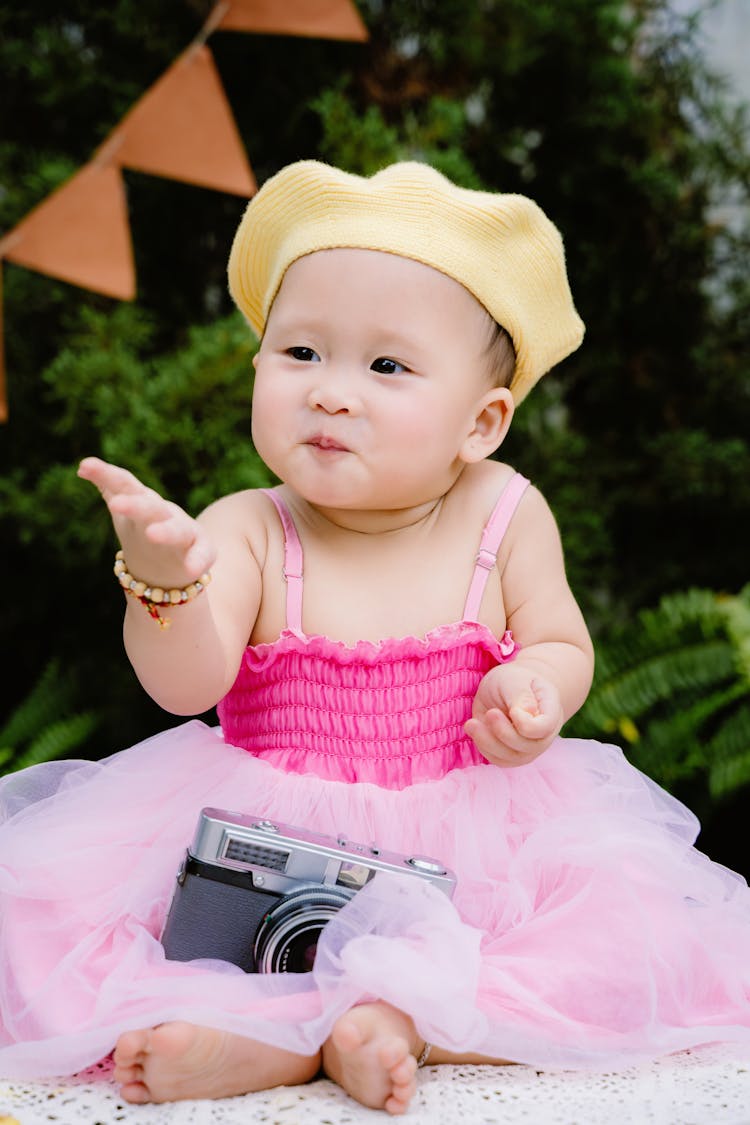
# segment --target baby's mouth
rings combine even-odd
[[[306,444],[310,445],[323,451],[332,451],[349,452],[349,449],[344,444],[329,436],[321,434],[316,434],[307,440]]]

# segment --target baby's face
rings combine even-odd
[[[465,444],[476,417],[477,403],[488,390],[486,373],[487,313],[459,283],[421,263],[377,251],[336,249],[317,252],[297,260],[289,267],[273,305],[258,355],[253,407],[253,434],[257,450],[271,469],[310,502],[329,507],[380,509],[406,508],[440,496],[453,484],[464,463]]]

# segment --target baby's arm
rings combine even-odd
[[[171,627],[162,630],[136,598],[127,596],[124,629],[125,648],[135,671],[144,688],[163,708],[177,714],[199,714],[213,707],[232,685],[257,615],[261,596],[261,571],[247,539],[247,512],[242,494],[227,497],[208,508],[197,520],[141,483],[128,471],[95,458],[86,458],[79,467],[79,476],[97,486],[107,505],[130,573],[154,586],[184,588],[210,568],[213,580],[197,598],[165,611]]]
[[[492,669],[481,681],[466,730],[488,761],[504,766],[525,764],[544,751],[556,737],[565,721],[581,707],[590,687],[593,674],[593,648],[583,617],[567,583],[559,532],[549,507],[537,490],[529,487],[506,534],[505,547],[499,559],[507,625],[522,648],[513,661]]]

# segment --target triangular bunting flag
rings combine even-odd
[[[188,49],[140,99],[99,150],[122,166],[247,197],[255,193],[257,186],[243,147],[235,122],[210,50],[204,45]]]
[[[215,26],[217,30],[251,32],[364,41],[368,40],[368,32],[354,4],[349,0],[285,0],[284,4],[276,0],[229,0],[228,9]]]
[[[130,300],[135,297],[135,272],[124,186],[119,168],[93,162],[88,164],[38,205],[0,241],[0,256],[28,268],[119,299]]]

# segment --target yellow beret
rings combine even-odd
[[[535,202],[521,195],[485,192],[458,187],[430,166],[415,161],[391,164],[369,178],[351,174],[317,161],[302,161],[289,165],[267,180],[246,208],[231,249],[228,268],[230,294],[260,338],[273,301],[288,267],[299,257],[327,248],[362,248],[392,253],[427,264],[462,284],[510,334],[518,357],[511,387],[515,401],[519,403],[541,376],[580,345],[585,328],[574,307],[566,273],[563,242],[557,229]]]

